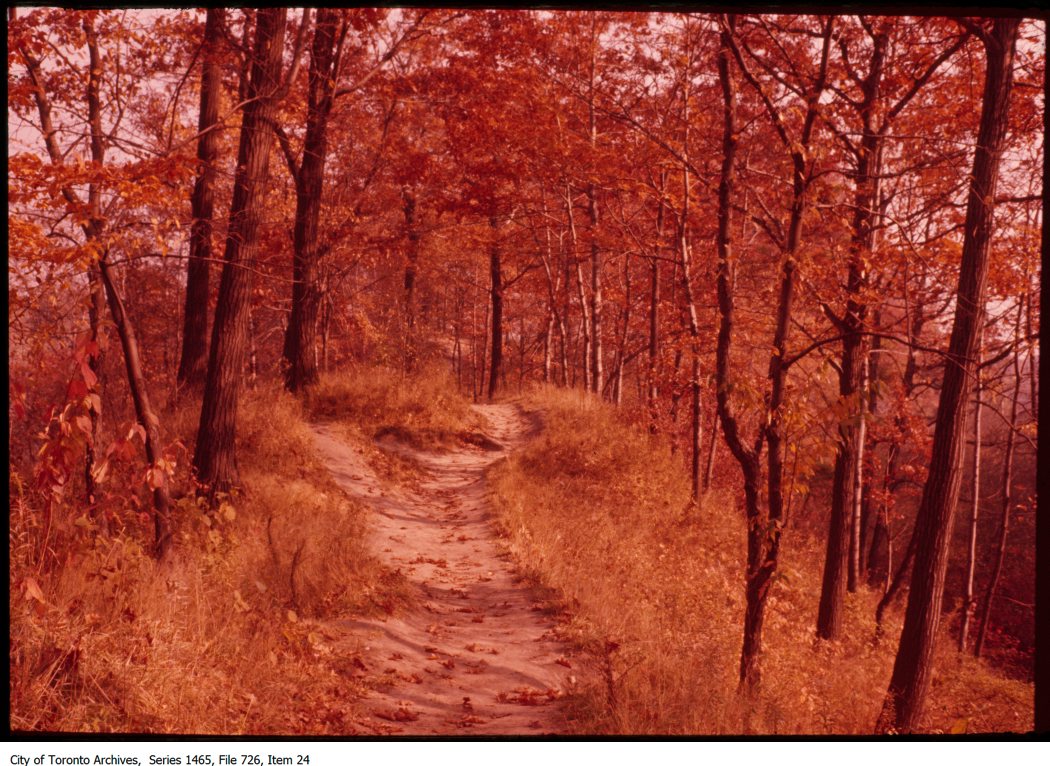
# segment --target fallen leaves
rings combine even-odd
[[[523,686],[515,689],[511,692],[500,692],[497,696],[498,701],[505,704],[516,704],[530,706],[545,705],[564,696],[562,692],[553,688],[539,689]]]
[[[400,703],[397,708],[378,711],[375,713],[376,717],[386,720],[397,722],[409,722],[419,720],[420,714],[414,710],[406,703]]]

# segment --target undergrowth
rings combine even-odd
[[[848,598],[843,641],[834,644],[814,641],[822,552],[817,542],[790,535],[784,541],[780,570],[770,596],[764,633],[763,686],[755,699],[737,695],[737,677],[744,608],[745,520],[730,488],[714,488],[697,508],[690,504],[686,474],[665,443],[636,427],[624,424],[618,411],[580,393],[547,388],[534,392],[527,405],[544,413],[543,434],[492,470],[494,503],[513,551],[530,576],[559,592],[573,618],[569,632],[592,657],[592,672],[573,704],[583,734],[871,734],[888,683],[901,624],[899,613],[889,616],[883,641],[875,643],[873,615],[878,594],[865,590]],[[1024,731],[1032,727],[1032,685],[1001,677],[983,662],[959,656],[942,636],[924,730],[949,732]]]
[[[238,425],[238,452],[244,491],[209,513],[200,508],[190,491],[185,464],[178,466],[174,483],[176,544],[171,560],[158,567],[144,547],[140,512],[128,507],[126,523],[104,532],[73,504],[55,521],[48,540],[59,561],[49,564],[39,555],[40,515],[34,512],[38,498],[19,481],[12,481],[10,656],[12,730],[231,734],[345,733],[354,731],[353,700],[362,693],[354,666],[331,648],[336,636],[325,620],[348,612],[389,611],[405,597],[402,581],[383,570],[362,546],[363,510],[346,499],[317,458],[298,402],[278,388],[265,386],[243,397]],[[169,434],[191,445],[200,402],[186,401],[165,419]]]
[[[354,426],[366,439],[375,439],[390,435],[420,449],[447,448],[459,442],[472,429],[476,429],[480,421],[470,408],[469,404],[456,390],[455,383],[444,365],[432,364],[409,377],[393,368],[371,365],[358,365],[339,373],[324,376],[318,385],[309,390],[305,406],[311,418],[321,421],[337,421]]]

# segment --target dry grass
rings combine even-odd
[[[447,447],[457,442],[465,431],[477,427],[479,421],[467,402],[456,390],[454,381],[448,373],[447,366],[435,364],[425,368],[410,378],[394,369],[380,366],[358,365],[342,373],[325,376],[320,383],[310,391],[305,405],[311,418],[322,421],[339,421],[353,426],[369,439],[392,435],[418,448],[431,449]]]
[[[770,598],[765,629],[764,683],[758,698],[745,701],[735,692],[743,616],[744,520],[729,491],[711,491],[698,510],[691,507],[685,473],[666,445],[620,420],[620,412],[575,393],[541,388],[528,403],[545,414],[543,435],[493,470],[494,498],[512,550],[531,575],[559,593],[574,618],[569,629],[594,659],[591,680],[576,701],[576,716],[582,732],[606,734],[838,734],[871,732],[890,676],[901,617],[891,616],[883,642],[873,643],[875,594],[865,591],[849,598],[845,641],[830,644],[813,640],[823,553],[815,543],[793,536],[786,538],[780,572]],[[925,724],[927,731],[1018,731],[1032,727],[1033,686],[1001,677],[984,663],[959,657],[944,639]]]
[[[23,510],[11,520],[11,727],[18,730],[231,734],[345,733],[354,730],[352,701],[360,692],[353,668],[331,650],[329,618],[348,612],[391,607],[402,597],[398,579],[384,573],[362,547],[362,511],[344,498],[314,455],[311,437],[296,400],[274,387],[249,393],[242,403],[238,440],[244,492],[213,514],[204,514],[189,495],[179,501],[176,513],[178,547],[170,563],[158,569],[139,542],[145,538],[134,524],[111,535],[95,534],[89,527],[70,525],[54,538],[64,564],[47,572],[35,571],[32,495],[25,492],[15,500]],[[168,419],[167,425],[190,443],[198,406],[191,401]],[[34,596],[29,580],[39,587],[42,600]]]

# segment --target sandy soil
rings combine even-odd
[[[485,470],[523,442],[528,428],[525,418],[513,404],[477,405],[487,424],[485,446],[465,446],[449,452],[419,452],[389,440],[384,446],[416,459],[425,471],[418,487],[384,487],[360,452],[323,426],[315,427],[317,445],[342,490],[372,507],[372,545],[383,562],[404,575],[418,592],[417,604],[391,617],[345,621],[341,624],[366,676],[384,679],[362,705],[372,719],[364,724],[373,732],[400,735],[540,735],[566,732],[562,700],[575,681],[571,649],[554,635],[554,620],[539,607],[538,594],[521,581],[497,541],[486,493]]]

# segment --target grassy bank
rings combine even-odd
[[[568,630],[590,652],[593,668],[577,706],[583,732],[609,734],[871,733],[889,679],[900,628],[900,615],[891,615],[883,642],[873,643],[876,594],[866,590],[849,598],[844,640],[834,645],[813,640],[823,552],[816,543],[793,535],[785,539],[780,572],[770,597],[765,628],[764,683],[757,700],[743,700],[735,693],[744,607],[745,523],[730,488],[715,488],[697,509],[690,506],[686,472],[664,443],[640,429],[623,424],[616,409],[574,392],[540,388],[525,405],[543,412],[543,434],[493,471],[494,499],[511,548],[531,576],[558,592],[574,618]],[[1001,677],[982,662],[959,657],[944,638],[925,724],[930,731],[1001,731],[1031,728],[1033,686]]]
[[[458,442],[463,434],[480,425],[467,400],[456,391],[454,382],[443,365],[435,365],[424,369],[410,377],[397,370],[383,366],[359,365],[337,374],[325,376],[318,385],[309,391],[305,404],[309,417],[322,422],[334,421],[356,430],[360,436],[370,440],[390,435],[421,449],[431,449],[448,447]]]
[[[398,579],[382,570],[362,546],[363,510],[346,500],[317,459],[300,404],[274,385],[251,391],[243,398],[238,429],[238,461],[245,490],[213,513],[204,513],[188,491],[187,454],[175,474],[177,547],[170,563],[158,568],[143,547],[142,505],[131,495],[123,526],[103,534],[75,507],[58,520],[50,540],[63,564],[41,569],[34,553],[38,536],[31,492],[16,498],[23,513],[13,515],[11,543],[11,727],[20,730],[234,734],[343,733],[353,729],[352,701],[359,693],[355,670],[327,649],[325,619],[354,612],[393,608],[400,596]],[[184,402],[165,422],[169,432],[191,446],[200,402]]]

